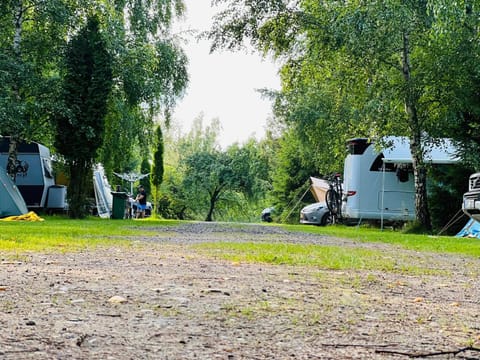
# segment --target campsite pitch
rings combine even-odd
[[[133,242],[132,246],[115,246],[72,252],[3,254],[0,266],[0,359],[369,359],[406,359],[414,356],[433,359],[466,358],[480,358],[479,276],[480,260],[476,257],[405,250],[396,245],[363,242],[289,231],[271,226],[186,223],[175,227],[155,226],[142,229],[141,234],[122,237]],[[322,250],[348,253],[359,252],[355,257],[369,261],[349,265],[346,258],[330,263],[322,262]],[[286,245],[278,259],[257,257],[259,251],[268,255],[269,244]],[[306,260],[300,265],[289,259],[288,254]],[[302,248],[307,249],[307,254],[300,254]]]

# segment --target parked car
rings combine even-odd
[[[330,212],[325,202],[318,202],[305,206],[300,212],[300,223],[305,224],[319,225],[324,226],[332,223],[332,217]]]

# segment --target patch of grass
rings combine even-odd
[[[408,260],[400,257],[386,256],[384,251],[356,248],[347,248],[343,247],[281,243],[262,243],[247,242],[243,243],[205,243],[193,245],[197,251],[201,251],[205,255],[235,262],[260,263],[279,265],[295,265],[316,267],[333,270],[349,270],[353,269],[372,270],[407,273],[424,274],[432,273],[432,269],[424,269],[408,264]]]
[[[68,252],[98,247],[129,246],[133,244],[129,238],[136,236],[157,236],[156,228],[168,226],[176,226],[186,222],[154,219],[134,220],[110,220],[93,217],[81,220],[74,220],[60,216],[45,217],[45,222],[0,222],[0,250],[7,256],[15,256],[30,251],[53,251]],[[203,256],[212,256],[238,262],[250,262],[310,266],[333,270],[357,269],[408,273],[417,275],[434,273],[434,270],[424,268],[393,248],[391,252],[382,250],[335,246],[326,246],[277,243],[272,233],[272,243],[240,243],[224,241],[206,244],[190,245]],[[480,240],[458,238],[445,236],[437,237],[422,235],[405,234],[397,231],[358,227],[336,226],[321,227],[297,225],[282,225],[282,229],[298,232],[307,232],[323,236],[347,238],[360,242],[382,242],[417,251],[444,253],[455,253],[480,258]],[[232,224],[239,227],[246,226]]]
[[[382,230],[375,228],[352,226],[344,226],[340,225],[323,227],[300,225],[282,225],[281,227],[287,230],[292,231],[311,233],[321,235],[352,239],[361,242],[372,242],[385,243],[397,245],[410,250],[440,253],[454,253],[476,257],[480,257],[480,239],[460,238],[449,236],[437,236],[413,234],[408,234],[388,229]]]
[[[129,246],[132,242],[122,238],[137,235],[143,227],[171,225],[176,225],[177,222],[154,220],[143,220],[139,221],[133,220],[110,220],[93,217],[80,220],[73,220],[65,217],[54,216],[45,218],[44,222],[0,222],[0,251],[19,253],[29,251],[58,251],[62,252],[77,251],[88,248],[93,248],[99,246]]]

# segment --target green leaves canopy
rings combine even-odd
[[[468,123],[467,127],[474,133],[479,126],[471,123],[472,113],[478,114],[478,108],[471,106],[478,102],[478,81],[473,82],[466,76],[469,72],[478,73],[478,61],[462,62],[452,56],[462,43],[477,43],[480,5],[478,1],[440,2],[400,0],[351,1],[345,2],[305,0],[296,2],[277,0],[255,2],[248,0],[241,1],[217,0],[217,4],[225,4],[225,10],[216,17],[214,28],[209,34],[214,49],[224,47],[232,49],[241,45],[244,39],[249,39],[263,54],[270,53],[282,61],[282,90],[276,100],[276,114],[298,137],[306,148],[312,149],[320,172],[342,162],[341,145],[349,137],[363,136],[373,138],[389,135],[404,135],[411,139],[416,189],[417,218],[426,228],[430,227],[426,197],[426,167],[423,161],[423,146],[430,135],[452,136],[452,122],[454,129],[466,107],[459,103],[465,92],[469,93]],[[468,31],[459,31],[459,26],[447,26],[459,20]],[[455,67],[463,69],[452,71],[459,77],[451,78],[448,71]],[[319,149],[328,156],[317,155]],[[455,95],[446,91],[454,89]],[[476,51],[476,46],[468,47]]]
[[[178,0],[166,0],[141,2],[132,0],[130,1],[118,1],[110,11],[107,26],[111,36],[109,40],[115,55],[114,74],[116,84],[109,106],[110,110],[106,125],[107,135],[100,159],[108,172],[128,170],[135,166],[135,153],[140,153],[145,159],[153,143],[155,123],[162,120],[169,126],[171,112],[188,83],[187,67],[188,61],[178,42],[170,33],[171,24],[175,16],[180,16],[184,10],[183,2]],[[122,155],[110,150],[112,149],[123,149]]]
[[[49,137],[52,133],[48,121],[57,108],[56,100],[59,96],[60,84],[58,73],[58,66],[61,60],[69,27],[75,24],[74,1],[56,0],[42,2],[27,0],[4,0],[0,5],[0,134],[5,135],[10,135],[16,138],[23,138],[41,140],[48,145],[50,141]]]
[[[104,128],[104,119],[107,113],[107,102],[112,84],[112,78],[111,57],[106,49],[106,45],[99,32],[99,21],[95,18],[90,18],[85,28],[69,42],[66,55],[66,73],[64,77],[64,100],[67,110],[65,117],[57,118],[56,148],[67,160],[72,161],[82,159],[91,162],[96,158],[96,152],[103,142]]]
[[[154,0],[150,1],[122,0],[117,1],[93,0],[82,1],[74,0],[35,1],[29,0],[7,0],[0,3],[0,128],[1,134],[36,140],[48,145],[52,144],[52,120],[55,115],[64,113],[68,110],[61,107],[57,101],[61,91],[60,66],[67,40],[73,37],[85,23],[89,14],[96,14],[107,37],[107,48],[113,59],[112,67],[114,83],[112,95],[108,100],[108,111],[105,142],[98,156],[109,173],[113,168],[120,172],[135,162],[139,152],[147,153],[153,136],[153,123],[163,116],[167,122],[177,99],[182,95],[188,81],[186,57],[175,38],[171,37],[171,26],[173,19],[183,13],[184,5],[182,0]]]
[[[104,134],[104,121],[107,111],[107,102],[112,85],[112,78],[111,57],[106,49],[106,44],[100,33],[98,19],[94,17],[88,19],[86,26],[70,41],[67,47],[63,97],[65,112],[62,116],[56,117],[56,135],[55,144],[58,151],[64,156],[69,170],[70,180],[68,195],[70,216],[76,218],[81,218],[86,216],[88,212],[86,205],[89,192],[87,186],[97,150],[102,145]]]
[[[197,195],[190,197],[190,200],[198,203],[189,205],[194,208],[209,208],[204,221],[212,221],[217,204],[222,201],[228,201],[228,193],[242,192],[247,194],[252,191],[253,179],[249,170],[249,164],[239,153],[242,151],[235,151],[231,153],[219,151],[205,152],[194,153],[185,159],[185,171],[183,183],[183,188]]]

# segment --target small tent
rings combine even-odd
[[[28,210],[25,202],[18,189],[6,172],[6,171],[0,168],[0,217],[15,216],[27,214]]]
[[[476,238],[480,238],[480,223],[475,220],[471,218],[458,234],[457,233],[456,237],[465,237]]]
[[[326,193],[329,189],[329,182],[326,180],[313,177],[310,177],[310,184],[311,182],[310,190],[312,194],[317,202],[325,202],[326,197]]]

